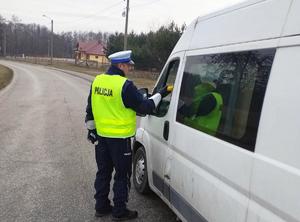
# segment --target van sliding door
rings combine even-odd
[[[270,48],[250,51],[209,54],[201,54],[197,51],[187,52],[186,62],[184,67],[177,108],[176,121],[172,128],[174,135],[171,145],[172,149],[171,186],[170,203],[189,221],[208,221],[237,222],[246,221],[249,198],[249,189],[258,129],[263,102],[276,49]]]

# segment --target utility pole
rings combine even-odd
[[[128,25],[128,21],[129,7],[129,0],[127,0],[126,13],[126,17],[125,28],[124,43],[124,50],[127,50],[127,37]]]
[[[51,19],[51,66],[53,63],[53,19]]]
[[[48,43],[47,48],[47,57],[50,57],[50,40],[48,38],[48,42],[47,40]]]
[[[6,55],[6,24],[5,22],[1,25],[2,29],[2,56],[5,57]]]
[[[6,24],[3,28],[3,57],[6,57]]]
[[[42,16],[45,17],[51,20],[51,41],[50,39],[51,43],[50,53],[51,55],[51,62],[50,62],[52,66],[53,62],[53,19],[45,15]]]

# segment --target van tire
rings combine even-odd
[[[144,147],[140,146],[135,153],[133,161],[133,181],[135,188],[138,192],[142,194],[146,194],[150,193],[150,189],[148,181],[147,162],[146,157],[146,153]]]

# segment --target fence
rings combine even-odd
[[[96,62],[90,62],[88,66],[87,67],[85,61],[77,64],[75,64],[75,59],[65,58],[53,58],[53,66],[59,66],[68,64],[72,66],[80,67],[82,72],[84,69],[91,71],[95,70],[95,74],[96,73],[100,70],[107,70],[109,66],[109,64],[96,64]],[[51,65],[51,60],[49,57],[45,57],[15,56],[6,56],[5,59],[10,60],[24,62],[43,65]],[[139,78],[143,78],[148,79],[155,80],[159,77],[159,72],[156,70],[148,70],[150,71],[142,70],[137,70],[133,69],[130,74],[130,77]],[[68,68],[66,67],[60,67],[63,68]]]

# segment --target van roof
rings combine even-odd
[[[241,2],[231,6],[225,8],[217,11],[212,12],[206,15],[200,16],[197,17],[199,23],[200,20],[201,21],[212,18],[213,17],[228,13],[245,7],[251,6],[251,5],[266,1],[266,0],[248,0]]]
[[[298,13],[300,10],[300,0],[284,0],[280,1],[276,0],[249,0],[222,10],[208,14],[208,15],[196,18],[187,28],[173,50],[171,54],[179,51],[208,48],[262,40],[275,39],[283,36],[296,35],[300,35],[300,17]]]

